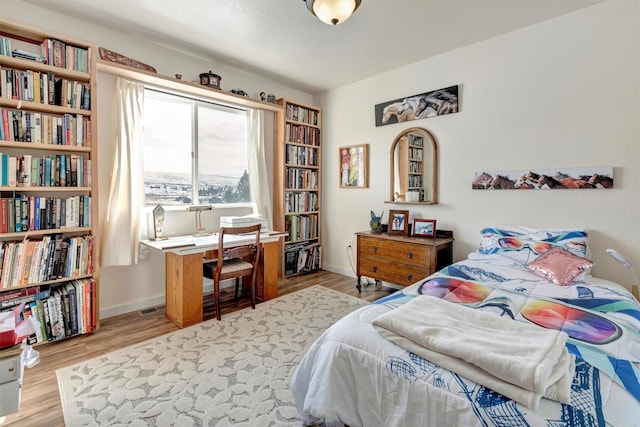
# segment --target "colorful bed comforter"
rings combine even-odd
[[[326,331],[309,349],[292,378],[291,388],[300,413],[307,424],[324,423],[329,426],[439,426],[640,426],[640,308],[629,292],[615,283],[589,277],[571,286],[558,286],[498,256],[476,254],[467,260],[455,264],[405,289],[351,313]],[[569,405],[543,398],[537,410],[529,408],[401,348],[382,337],[371,325],[372,320],[421,294],[425,294],[546,328],[561,330],[568,334],[567,349],[577,358]]]

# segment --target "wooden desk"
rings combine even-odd
[[[190,236],[180,237],[157,241],[141,241],[145,245],[165,253],[165,270],[166,304],[165,315],[181,328],[202,322],[203,318],[203,270],[202,265],[206,253],[208,258],[213,257],[218,247],[218,234],[207,236],[198,237]],[[260,236],[261,255],[256,286],[257,290],[257,298],[263,301],[276,298],[278,293],[279,241],[283,233],[265,233]],[[248,243],[253,239],[244,236],[225,236],[225,248]],[[231,240],[227,243],[227,237]]]

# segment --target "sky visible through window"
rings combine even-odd
[[[238,195],[237,190],[242,177],[247,178],[247,136],[246,111],[231,108],[147,90],[145,94],[144,119],[144,170],[146,206],[159,204],[171,205],[207,203],[249,202],[248,195]],[[198,174],[196,182],[199,196],[193,194],[193,173],[196,162],[198,167]]]

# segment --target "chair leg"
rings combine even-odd
[[[255,269],[254,271],[251,278],[251,301],[252,309],[255,309],[256,299],[256,276]]]
[[[217,281],[214,281],[214,303],[216,314],[217,320],[220,321],[221,319],[220,307],[219,294],[219,285]]]

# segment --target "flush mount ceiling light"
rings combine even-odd
[[[327,24],[334,25],[340,24],[347,20],[355,11],[359,6],[362,0],[303,0],[310,12],[323,22]]]

